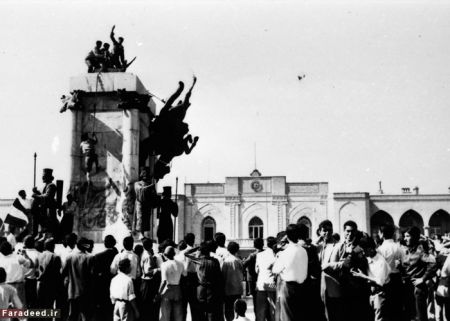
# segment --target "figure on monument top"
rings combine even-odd
[[[110,35],[110,38],[113,44],[113,48],[111,60],[111,64],[113,68],[121,69],[122,68],[126,68],[127,66],[127,62],[124,57],[124,48],[123,44],[124,38],[119,36],[117,41],[114,35],[115,25],[112,28]]]
[[[102,41],[98,40],[93,50],[90,51],[85,59],[85,61],[88,67],[88,73],[91,73],[97,71],[95,70],[100,68],[100,63],[104,58],[104,54],[102,51]]]
[[[160,244],[164,241],[168,239],[173,239],[173,229],[172,216],[177,217],[178,215],[178,206],[171,198],[172,195],[170,186],[164,186],[162,195],[163,197],[158,207],[158,211],[157,216],[159,220],[157,231],[158,243]]]
[[[95,164],[96,168],[96,172],[98,173],[100,168],[98,162],[98,157],[95,151],[95,146],[97,143],[97,137],[93,131],[91,139],[88,133],[83,133],[81,137],[80,149],[81,149],[82,156],[84,159],[84,169],[86,172],[86,178],[89,184],[90,180],[90,173],[94,164]]]

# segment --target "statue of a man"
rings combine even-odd
[[[33,194],[32,196],[37,204],[39,209],[39,222],[42,228],[41,232],[46,233],[50,233],[57,239],[57,231],[59,223],[57,217],[57,203],[55,198],[57,189],[56,185],[53,182],[54,178],[52,174],[54,170],[47,168],[43,169],[43,174],[42,179],[45,185],[41,193],[35,186],[33,189]]]
[[[157,232],[158,242],[161,243],[165,240],[169,239],[173,239],[173,229],[172,216],[177,217],[178,215],[178,206],[175,202],[170,199],[172,195],[170,186],[164,186],[163,189],[162,199],[160,202],[158,209],[158,216],[159,222]]]
[[[145,232],[149,232],[151,229],[151,217],[153,209],[157,208],[159,201],[159,197],[156,192],[156,188],[154,182],[153,184],[149,167],[145,167],[141,169],[140,180],[134,184],[134,188],[136,196],[135,211],[135,216],[133,229],[141,234],[141,236],[150,236],[148,235],[144,235]]]

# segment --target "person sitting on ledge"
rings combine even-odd
[[[96,45],[93,50],[90,51],[85,59],[85,61],[88,67],[88,73],[94,73],[96,69],[100,68],[100,62],[104,60],[104,56],[102,50],[102,41],[98,40],[97,42],[96,40]]]

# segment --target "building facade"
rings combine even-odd
[[[225,183],[211,183],[185,184],[185,194],[178,203],[182,210],[177,223],[177,236],[180,238],[188,232],[194,233],[198,240],[204,240],[211,239],[216,232],[224,232],[228,239],[238,241],[242,247],[247,248],[252,247],[254,238],[261,237],[276,236],[278,232],[285,230],[288,224],[301,222],[308,226],[311,237],[316,237],[314,235],[319,223],[328,217],[328,183],[291,183],[287,181],[285,176],[262,176],[260,172],[256,170],[246,177],[226,177]]]

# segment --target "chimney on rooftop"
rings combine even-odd
[[[410,188],[408,187],[403,187],[402,189],[402,193],[405,194],[410,194],[411,192],[410,193]]]
[[[379,193],[382,194],[383,194],[382,183],[383,182],[379,181]]]
[[[415,187],[413,188],[415,189],[413,189],[416,195],[419,195],[419,187],[417,186]]]

